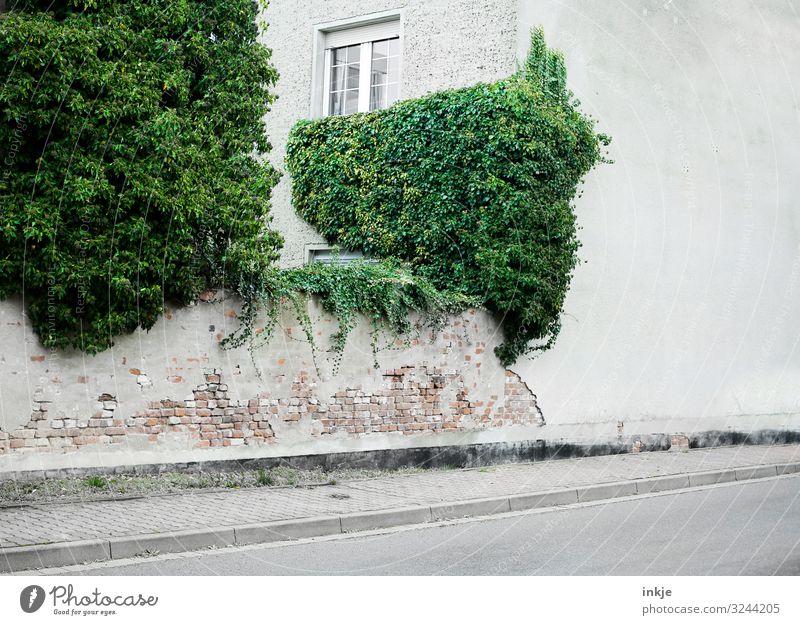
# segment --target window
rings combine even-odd
[[[323,85],[321,115],[344,115],[359,112],[367,112],[388,107],[399,99],[401,62],[400,19],[391,19],[354,27],[341,27],[324,33]]]
[[[385,108],[397,101],[399,93],[399,67],[400,63],[399,38],[393,38],[384,40],[373,42],[371,52],[370,91],[370,111]]]
[[[307,264],[319,263],[326,264],[336,264],[341,265],[356,261],[366,260],[363,254],[359,251],[346,251],[335,247],[317,246],[312,246],[307,249]]]

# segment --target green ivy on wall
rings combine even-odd
[[[426,278],[414,275],[407,265],[394,261],[359,261],[346,264],[327,264],[317,263],[294,269],[272,271],[258,282],[259,290],[247,294],[239,319],[240,328],[224,339],[223,346],[228,348],[246,346],[251,350],[269,342],[279,321],[281,310],[286,307],[293,312],[316,358],[318,347],[308,309],[308,296],[317,296],[323,308],[336,319],[339,327],[330,339],[335,373],[338,369],[348,336],[356,326],[360,314],[371,323],[371,343],[374,365],[377,369],[377,353],[382,348],[393,346],[398,339],[406,343],[423,328],[437,330],[444,326],[448,316],[478,305],[478,301],[462,294],[438,289]],[[259,325],[260,313],[266,314],[266,324]]]
[[[434,288],[477,300],[502,320],[505,340],[496,353],[506,366],[525,353],[549,348],[558,334],[563,304],[576,263],[579,244],[572,204],[580,180],[601,160],[609,138],[594,131],[594,121],[579,111],[579,104],[566,87],[566,72],[562,54],[547,49],[541,28],[532,32],[531,51],[523,68],[514,76],[498,82],[442,92],[399,103],[383,111],[299,122],[291,133],[287,149],[287,165],[293,181],[293,201],[297,212],[331,242],[380,258],[400,260]]]
[[[282,237],[268,228],[270,194],[279,174],[259,156],[270,150],[264,124],[277,76],[267,48],[257,42],[258,3],[251,0],[131,0],[74,0],[55,4],[39,0],[22,0],[0,18],[0,163],[0,298],[23,294],[31,322],[45,347],[74,347],[94,353],[108,347],[119,334],[154,326],[167,300],[186,305],[209,287],[229,287],[244,300],[240,329],[223,341],[226,348],[265,342],[272,334],[283,306],[292,307],[312,348],[316,349],[306,298],[315,295],[340,324],[331,344],[337,361],[360,313],[372,324],[373,352],[423,327],[440,328],[448,316],[471,306],[485,306],[503,320],[505,339],[497,354],[506,365],[533,349],[547,349],[558,334],[560,314],[579,249],[572,202],[580,179],[602,158],[601,148],[608,143],[566,88],[563,58],[546,47],[542,30],[533,31],[531,52],[524,67],[509,79],[402,102],[384,111],[300,122],[289,137],[287,164],[293,179],[294,208],[330,241],[382,260],[344,265],[315,265],[281,272],[274,265]],[[266,326],[256,328],[261,311],[266,313]]]

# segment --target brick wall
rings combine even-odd
[[[165,440],[183,440],[186,446],[201,448],[273,444],[280,442],[273,424],[280,422],[287,426],[305,420],[311,421],[311,437],[368,435],[380,432],[408,436],[446,431],[495,428],[516,425],[543,425],[544,421],[535,396],[516,374],[507,370],[502,395],[491,395],[487,401],[472,399],[460,372],[427,365],[412,365],[384,371],[381,387],[368,393],[359,386],[346,387],[330,396],[318,396],[316,376],[301,370],[293,380],[291,396],[274,397],[268,390],[248,399],[232,399],[219,369],[205,370],[205,381],[183,400],[165,399],[147,402],[141,409],[130,414],[120,414],[116,398],[108,393],[98,396],[93,414],[83,419],[54,418],[49,409],[52,402],[40,396],[35,398],[30,421],[22,427],[0,434],[0,454],[60,451],[76,451],[83,447],[123,445],[134,437],[141,443],[156,445]]]
[[[425,366],[409,366],[386,371],[384,387],[377,392],[368,393],[356,388],[338,391],[328,404],[317,409],[323,434],[342,432],[361,434],[376,432],[399,432],[408,435],[424,431],[462,430],[468,427],[501,427],[514,424],[543,425],[544,420],[536,402],[536,398],[516,374],[508,370],[504,387],[505,394],[502,399],[493,394],[488,401],[472,401],[464,388],[461,374],[454,372],[444,373],[441,368]],[[456,391],[447,399],[447,389]]]

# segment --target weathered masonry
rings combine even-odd
[[[224,352],[217,346],[228,325],[235,321],[228,301],[223,299],[169,312],[151,332],[122,338],[113,349],[95,356],[41,350],[26,325],[20,308],[3,307],[2,344],[28,356],[23,368],[5,370],[13,384],[7,385],[3,398],[23,407],[30,396],[32,407],[7,420],[0,436],[0,470],[13,471],[122,464],[171,463],[218,459],[245,458],[493,441],[514,430],[518,440],[534,439],[545,422],[534,395],[518,375],[501,367],[491,351],[497,341],[493,322],[482,312],[472,311],[452,320],[450,327],[435,335],[424,333],[406,346],[393,346],[379,353],[380,368],[374,368],[367,324],[357,329],[336,376],[324,355],[314,355],[308,343],[294,339],[300,332],[287,314],[282,332],[270,345],[251,354],[245,349]],[[335,328],[335,322],[311,306],[322,343]]]

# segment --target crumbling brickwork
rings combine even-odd
[[[277,398],[266,390],[247,400],[231,400],[228,386],[222,382],[220,369],[205,371],[205,381],[183,400],[165,399],[148,403],[143,409],[128,415],[121,414],[115,397],[107,393],[98,397],[93,415],[85,420],[54,418],[49,411],[51,401],[37,396],[29,423],[8,433],[0,431],[0,452],[74,451],[87,446],[124,444],[131,436],[154,445],[165,439],[183,438],[188,446],[203,448],[269,444],[277,441],[273,425],[280,421],[290,427],[305,420],[311,437],[392,433],[413,435],[418,433],[503,427],[513,425],[543,425],[544,421],[533,394],[515,373],[506,371],[503,396],[493,395],[486,401],[471,399],[461,373],[422,364],[386,370],[381,388],[368,392],[359,387],[344,389],[322,399],[316,392],[317,383],[309,372],[300,371],[293,380],[290,396]]]
[[[138,435],[155,444],[167,434],[181,434],[196,447],[228,446],[261,443],[274,439],[274,434],[268,421],[269,411],[267,404],[257,399],[243,403],[230,401],[227,385],[221,383],[220,370],[214,369],[205,373],[205,383],[196,387],[191,396],[183,400],[166,399],[148,403],[145,409],[125,417],[117,413],[117,400],[109,394],[99,395],[94,415],[86,420],[52,418],[49,412],[50,400],[40,399],[34,403],[31,419],[25,426],[8,433],[0,433],[0,453],[6,450],[23,451],[76,450],[82,446],[103,444],[110,445],[125,443],[127,436]]]
[[[407,435],[422,431],[460,430],[469,427],[500,427],[513,424],[542,425],[544,421],[536,402],[536,398],[516,374],[506,371],[505,396],[501,401],[495,394],[487,401],[471,401],[467,392],[463,387],[463,376],[456,372],[444,373],[440,368],[424,366],[420,367],[409,366],[384,372],[384,387],[376,392],[368,393],[356,388],[348,389],[336,393],[326,410],[318,412],[323,434],[342,432],[365,434],[376,432],[401,432]],[[447,398],[447,389],[455,390],[451,398]]]

